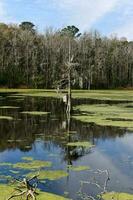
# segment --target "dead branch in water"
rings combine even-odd
[[[13,181],[18,183],[20,184],[16,187],[14,192],[17,191],[19,191],[19,193],[14,194],[10,196],[7,200],[13,199],[13,198],[17,197],[21,197],[25,195],[26,195],[26,200],[28,200],[30,196],[33,200],[36,200],[36,195],[38,195],[38,193],[36,192],[38,180],[37,177],[38,179],[39,173],[38,175],[34,175],[32,178],[28,179],[24,178],[22,181],[15,179],[15,181]],[[31,181],[36,179],[37,180],[35,184],[31,185],[30,182]],[[23,187],[23,191],[22,189]]]
[[[97,170],[93,173],[101,175],[105,174],[106,176],[104,182],[104,184],[103,185],[99,184],[95,177],[93,177],[92,181],[81,181],[80,184],[80,188],[78,194],[79,195],[81,199],[86,200],[96,200],[95,197],[91,196],[92,195],[88,195],[85,193],[83,193],[83,189],[84,185],[88,184],[89,185],[94,185],[99,189],[101,190],[100,194],[98,195],[101,200],[101,195],[107,192],[107,189],[108,183],[110,179],[110,175],[108,170],[98,170],[100,169]]]

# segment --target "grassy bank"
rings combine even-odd
[[[72,97],[76,99],[84,99],[82,98],[89,99],[101,100],[116,101],[133,101],[133,90],[72,90]],[[16,93],[17,95],[24,96],[42,97],[50,97],[61,98],[66,91],[64,90],[62,94],[57,94],[56,90],[52,90],[38,89],[2,89],[4,88],[0,89],[0,93]]]

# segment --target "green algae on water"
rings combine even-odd
[[[20,113],[29,115],[38,116],[47,115],[49,112],[35,111],[25,111]]]
[[[72,165],[68,166],[68,167],[70,170],[78,172],[83,171],[90,170],[90,167],[88,166],[70,166]]]
[[[8,170],[13,174],[19,174],[19,171],[12,170]]]
[[[94,123],[101,126],[111,126],[125,128],[133,128],[133,108],[130,108],[126,106],[129,105],[125,103],[125,104],[110,105],[106,104],[100,104],[88,105],[84,105],[76,106],[74,109],[80,113],[75,115],[72,117],[83,122]]]
[[[13,117],[9,116],[0,116],[0,120],[7,120],[12,121],[13,119]]]
[[[89,142],[71,142],[67,144],[67,146],[78,147],[82,147],[91,148],[95,146],[93,145]]]
[[[0,166],[8,166],[8,167],[12,166],[12,163],[6,162],[2,162],[1,164],[0,162]]]
[[[105,200],[133,200],[133,194],[123,193],[109,192],[111,193],[106,193],[102,195],[102,199]]]
[[[9,106],[0,106],[0,109],[17,109],[21,107]]]
[[[33,161],[34,160],[33,157],[30,157],[26,156],[28,157],[23,157],[20,159],[27,161]]]
[[[68,176],[68,173],[62,170],[43,170],[39,172],[39,179],[42,179],[40,180],[45,179],[51,180],[51,181],[60,179]],[[31,177],[33,176],[33,173],[30,173],[26,176]]]
[[[51,167],[52,163],[48,161],[34,160],[30,162],[21,162],[14,164],[13,163],[13,168],[17,168],[24,169],[33,170],[42,168],[47,167]]]

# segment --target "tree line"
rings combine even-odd
[[[60,30],[54,30],[50,28],[45,30],[44,33],[39,33],[33,23],[29,22],[23,22],[19,25],[9,25],[2,23],[0,25],[0,86],[12,88],[18,87],[37,88],[54,88],[58,86],[65,88],[68,83],[64,83],[67,79],[67,71],[66,64],[70,58],[70,54],[73,63],[76,63],[71,71],[72,81],[72,87],[75,89],[94,89],[128,87],[133,87],[133,41],[128,42],[125,38],[118,39],[117,37],[112,37],[110,38],[101,36],[97,31],[85,32],[81,34],[76,26],[68,26]]]

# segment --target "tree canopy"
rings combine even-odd
[[[72,26],[68,26],[62,29],[61,32],[62,35],[74,38],[74,37],[78,37],[82,34],[80,32],[79,34],[79,29],[73,25]]]
[[[68,40],[70,37],[71,45],[71,53],[73,56],[73,62],[78,64],[78,68],[74,71],[73,80],[73,88],[89,89],[106,88],[133,87],[133,41],[128,42],[124,37],[120,39],[116,37],[109,38],[101,36],[99,32],[93,31],[80,34],[78,41],[76,38],[79,34],[79,29],[74,26],[68,26],[61,30],[54,31],[51,29],[47,30],[43,33],[39,33],[36,29],[35,25],[31,22],[23,22],[19,25],[9,25],[2,23],[0,25],[0,86],[13,87],[47,88],[51,88],[55,87],[55,83],[66,78],[67,73],[65,73],[66,68],[65,64],[69,59],[69,47]],[[61,87],[65,87],[65,85]]]

